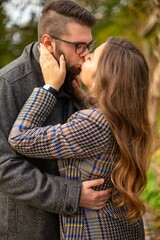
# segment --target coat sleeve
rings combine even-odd
[[[30,157],[38,157],[50,159],[65,159],[69,158],[82,159],[90,157],[92,158],[97,156],[105,148],[106,150],[110,136],[109,128],[103,115],[96,109],[86,110],[80,111],[72,115],[68,122],[62,125],[58,124],[54,126],[41,127],[45,119],[52,109],[56,100],[56,99],[53,95],[42,89],[35,89],[34,91],[20,113],[16,121],[10,134],[9,141],[13,148],[20,153]]]
[[[0,81],[0,94],[1,98],[0,105],[0,117],[1,121],[0,122],[0,191],[19,200],[25,201],[25,203],[43,210],[61,214],[73,215],[77,211],[79,200],[81,188],[81,182],[73,180],[65,179],[61,177],[43,173],[35,166],[25,157],[19,154],[12,149],[9,144],[7,140],[10,129],[18,114],[16,103],[16,99],[15,99],[11,84],[1,78]]]

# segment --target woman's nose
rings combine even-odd
[[[87,52],[89,53],[85,55],[84,59],[85,61],[89,59],[91,55],[91,53]]]

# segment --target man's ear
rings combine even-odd
[[[52,53],[53,53],[55,43],[54,39],[49,36],[48,34],[44,34],[41,39],[42,44]]]

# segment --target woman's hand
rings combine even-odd
[[[75,99],[83,105],[84,103],[84,98],[86,94],[82,87],[81,81],[79,77],[80,76],[75,76],[73,80],[71,82],[72,90],[72,94]]]
[[[66,74],[66,64],[63,55],[60,56],[59,63],[57,61],[54,57],[49,51],[43,44],[40,44],[39,50],[40,52],[40,58],[39,60],[41,68],[45,83],[51,85],[55,89],[58,91],[64,82]]]

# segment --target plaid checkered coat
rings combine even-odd
[[[82,110],[72,115],[68,122],[62,125],[58,124],[54,126],[41,127],[46,118],[51,111],[56,101],[56,97],[47,91],[40,88],[36,88],[23,108],[16,121],[11,132],[9,140],[14,149],[25,155],[32,157],[39,157],[49,159],[57,159],[60,173],[63,177],[73,179],[80,179],[84,180],[100,178],[105,178],[105,183],[101,186],[96,188],[96,190],[106,189],[113,186],[110,177],[115,164],[119,159],[119,150],[105,117],[100,110],[94,109]],[[87,209],[79,208],[78,213],[74,217],[60,216],[61,230],[61,239],[70,240],[144,240],[144,232],[142,218],[136,222],[132,223],[124,218],[125,209],[120,209],[116,207],[111,197],[108,201],[105,208],[98,211],[94,211]]]

